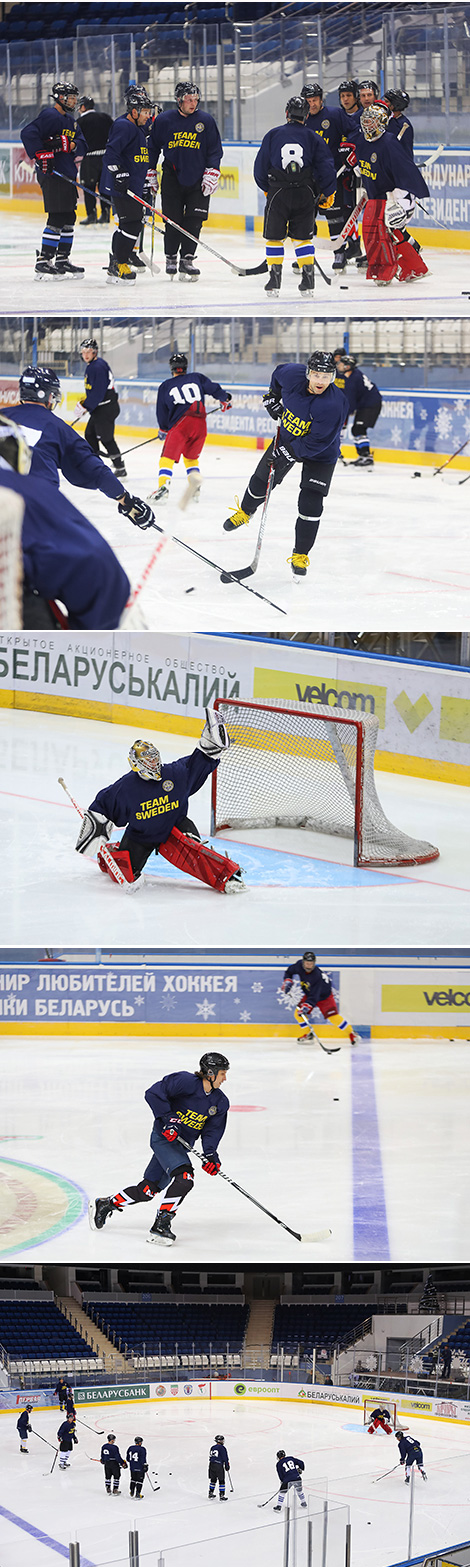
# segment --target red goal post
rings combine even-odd
[[[374,775],[374,757],[378,734],[378,718],[373,714],[344,713],[343,709],[284,699],[251,701],[235,698],[218,698],[213,705],[227,726],[232,743],[212,776],[212,833],[244,828],[295,827],[354,839],[354,866],[414,865],[438,858],[439,851],[431,843],[410,837],[386,818],[377,794]]]
[[[363,1410],[364,1425],[368,1425],[372,1414],[375,1408],[383,1408],[388,1410],[390,1414],[390,1423],[394,1431],[400,1423],[397,1419],[397,1406],[395,1401],[388,1398],[386,1394],[367,1395],[364,1399]]]

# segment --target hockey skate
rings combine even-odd
[[[268,282],[265,286],[264,291],[274,297],[278,297],[280,291],[282,279],[282,265],[272,265],[270,268],[270,274]]]
[[[352,238],[347,241],[345,249],[346,259],[347,264],[348,264],[354,261],[358,264],[362,256],[360,238],[352,239]]]
[[[85,271],[84,267],[74,265],[68,258],[58,255],[56,260],[55,269],[55,275],[73,277],[77,278],[84,275]]]
[[[91,1199],[88,1206],[89,1223],[92,1230],[99,1230],[103,1229],[107,1219],[116,1211],[118,1211],[111,1197],[103,1198]]]
[[[194,265],[193,257],[180,255],[179,268],[179,277],[191,280],[197,280],[200,276],[200,269]]]
[[[177,272],[177,261],[176,256],[166,256],[166,263],[165,265],[166,275],[170,277],[174,277]]]
[[[176,1235],[171,1229],[171,1217],[169,1213],[160,1210],[157,1214],[155,1221],[147,1237],[147,1243],[154,1243],[166,1246],[171,1246],[176,1240]]]
[[[297,581],[306,576],[308,567],[310,563],[308,555],[294,551],[289,560],[290,565],[291,563],[293,579]]]
[[[236,508],[232,514],[225,521],[223,525],[225,531],[233,531],[241,525],[250,523],[250,515],[246,513],[240,505],[237,497],[234,497],[237,503]]]
[[[36,255],[37,256],[34,275],[36,279],[41,279],[54,278],[65,275],[65,273],[58,273],[52,261],[48,257],[41,255],[37,251]]]
[[[361,455],[352,461],[350,465],[353,466],[365,468],[373,468],[374,464],[374,459],[371,453],[367,454]]]
[[[298,290],[300,293],[309,295],[314,292],[315,284],[315,278],[314,265],[309,266],[303,266],[302,271],[302,275]]]
[[[333,263],[332,271],[342,271],[346,268],[347,260],[346,246],[343,244],[340,248],[336,250]]]
[[[168,484],[163,484],[155,491],[150,493],[146,498],[148,503],[164,505],[169,500],[170,492]]]
[[[111,253],[109,260],[109,265],[106,271],[106,281],[111,284],[125,283],[126,285],[135,284],[136,278],[136,274],[132,269],[127,262],[119,264]]]
[[[127,471],[122,457],[114,461],[113,467],[116,477],[123,478],[127,478]]]

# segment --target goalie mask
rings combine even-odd
[[[0,464],[9,466],[14,472],[24,476],[30,472],[32,453],[27,440],[27,431],[4,415],[0,413]]]
[[[131,768],[144,780],[160,781],[162,774],[161,757],[157,748],[149,742],[138,739],[132,744],[128,758]]]
[[[376,104],[364,109],[360,119],[361,128],[367,141],[372,142],[381,138],[386,131],[389,119],[389,115],[384,107]]]

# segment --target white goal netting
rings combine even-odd
[[[229,732],[232,743],[213,777],[212,830],[290,826],[354,839],[354,863],[359,866],[420,864],[438,857],[439,850],[431,844],[408,835],[388,821],[377,795],[374,773],[374,757],[378,732],[378,719],[372,714],[347,714],[341,709],[282,699],[249,703],[235,699],[218,699],[215,705]]]
[[[22,584],[23,578],[21,537],[24,509],[24,499],[14,491],[0,487],[0,629],[21,629],[23,624],[22,605]]]

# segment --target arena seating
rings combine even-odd
[[[142,1354],[145,1345],[146,1354],[172,1353],[177,1343],[179,1353],[207,1354],[210,1344],[214,1353],[225,1352],[228,1343],[231,1353],[241,1351],[248,1315],[248,1307],[236,1304],[213,1305],[183,1303],[179,1304],[131,1302],[127,1303],[107,1302],[96,1305],[83,1303],[88,1314],[117,1345],[119,1341],[135,1354]]]
[[[273,1352],[295,1352],[300,1345],[305,1353],[311,1353],[314,1347],[330,1347],[342,1344],[352,1332],[371,1316],[372,1307],[358,1304],[347,1305],[313,1306],[303,1304],[277,1305],[274,1317],[272,1345]]]
[[[60,1310],[51,1301],[43,1302],[34,1299],[34,1301],[0,1300],[0,1342],[10,1359],[29,1361],[35,1360],[82,1359],[94,1360],[96,1356],[80,1335],[68,1322]]]

